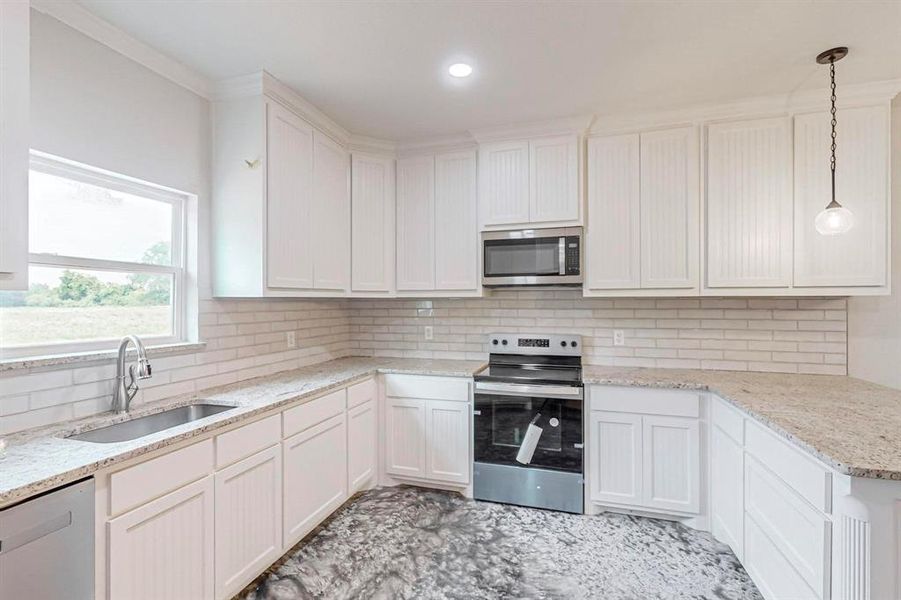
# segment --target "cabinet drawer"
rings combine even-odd
[[[740,445],[744,445],[744,429],[743,425],[744,419],[743,415],[735,408],[729,405],[727,401],[717,397],[712,403],[712,422],[716,426]]]
[[[443,400],[469,401],[469,379],[410,375],[385,375],[386,396],[401,398],[411,398]]]
[[[743,565],[762,594],[765,599],[815,600],[822,598],[805,583],[804,579],[785,558],[751,517],[745,516],[745,553]]]
[[[818,509],[827,513],[831,511],[831,475],[828,470],[807,456],[802,450],[795,448],[758,424],[747,420],[745,430],[745,447],[748,452],[769,468],[801,496]]]
[[[831,524],[829,520],[812,507],[789,487],[754,458],[749,456],[745,464],[745,506],[746,516],[751,518],[773,545],[777,547],[794,569],[821,598],[827,587]]]
[[[700,396],[698,392],[679,390],[645,389],[597,385],[590,388],[591,404],[591,409],[604,411],[689,417],[697,418],[699,416]]]
[[[346,405],[346,389],[340,389],[298,406],[283,411],[284,430],[282,435],[286,438],[344,412]]]
[[[203,477],[212,471],[214,462],[213,439],[203,441],[115,473],[110,476],[110,513],[115,515],[143,504]]]
[[[221,469],[255,453],[280,442],[281,438],[280,420],[279,415],[274,415],[220,435],[216,437],[216,469]]]
[[[365,381],[352,385],[347,388],[347,408],[349,409],[360,405],[368,401],[376,398],[377,388],[375,379],[372,378]]]

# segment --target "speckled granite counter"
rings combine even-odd
[[[10,445],[0,460],[0,505],[6,505],[89,475],[101,469],[286,405],[362,379],[378,372],[467,377],[484,366],[482,362],[451,360],[345,358],[205,391],[199,395],[205,402],[232,405],[237,408],[195,422],[182,425],[126,442],[102,444],[61,439],[65,436],[112,424],[127,418],[106,413],[78,421],[25,431],[5,438]],[[191,394],[137,407],[128,418],[133,418],[196,402],[199,397]]]
[[[859,477],[901,480],[901,391],[843,376],[662,369],[601,367],[588,366],[583,371],[584,383],[630,386],[708,390],[730,402],[758,421],[840,472]]]

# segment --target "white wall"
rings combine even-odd
[[[901,95],[893,102],[892,119],[892,161],[891,165],[892,185],[892,294],[886,297],[860,298],[850,298],[848,304],[849,339],[848,344],[849,375],[892,387],[901,389]]]

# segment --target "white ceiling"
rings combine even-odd
[[[848,45],[852,53],[838,65],[839,83],[901,78],[901,1],[768,0],[523,2],[505,1],[372,1],[81,0],[83,7],[213,80],[266,69],[354,133],[396,140],[409,140],[528,121],[587,114],[662,109],[826,87],[828,70],[814,63],[816,53],[837,45]],[[467,80],[450,80],[445,66],[462,60],[474,64],[475,74]]]

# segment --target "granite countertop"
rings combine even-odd
[[[0,459],[0,506],[15,502],[92,474],[101,469],[173,444],[304,399],[311,399],[331,389],[335,389],[377,373],[391,373],[470,377],[486,363],[475,361],[378,358],[344,358],[269,376],[138,406],[128,416],[105,413],[84,419],[25,431],[5,437],[9,446]],[[235,406],[232,410],[126,442],[102,444],[62,439],[66,436],[180,406],[196,403],[201,397],[205,402]]]
[[[838,471],[851,476],[880,479],[901,480],[901,391],[844,376],[663,369],[602,367],[588,366],[583,369],[583,379],[586,384],[595,384],[703,390],[713,392],[777,433]]]

